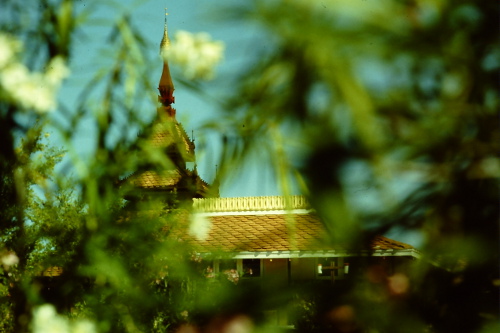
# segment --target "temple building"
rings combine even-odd
[[[149,143],[164,150],[171,162],[171,167],[163,170],[140,170],[128,178],[140,193],[154,194],[160,196],[175,192],[180,200],[193,201],[190,221],[198,221],[198,224],[192,222],[189,228],[181,229],[176,237],[184,242],[190,243],[200,255],[208,259],[211,263],[206,267],[213,273],[236,272],[237,278],[258,278],[264,281],[268,277],[283,283],[293,283],[298,281],[319,279],[333,281],[340,280],[357,273],[358,267],[356,263],[363,257],[373,257],[375,261],[382,258],[388,274],[393,273],[408,260],[419,256],[418,251],[409,245],[381,236],[375,238],[369,248],[354,251],[338,244],[331,244],[327,237],[328,233],[320,218],[302,196],[294,196],[286,200],[282,197],[263,197],[219,198],[218,191],[211,191],[211,186],[200,178],[195,169],[189,170],[186,166],[188,162],[195,163],[195,145],[176,118],[176,110],[171,106],[174,102],[174,86],[167,60],[164,60],[159,86],[157,117],[146,137]],[[166,22],[160,48],[163,53],[170,45]]]
[[[345,279],[361,277],[368,261],[379,268],[386,277],[405,269],[412,260],[419,257],[419,252],[411,246],[382,236],[375,237],[366,249],[352,249],[341,244],[332,244],[325,225],[303,196],[282,197],[278,196],[262,197],[220,198],[217,190],[201,179],[196,170],[195,157],[195,145],[176,118],[176,110],[171,106],[174,102],[174,86],[168,62],[164,60],[159,86],[157,117],[144,135],[146,142],[154,147],[162,149],[171,162],[169,167],[161,169],[147,165],[127,178],[144,201],[152,197],[165,198],[172,194],[187,204],[188,210],[184,214],[182,228],[168,228],[170,236],[185,244],[189,244],[204,261],[206,278],[226,278],[236,284],[252,281],[262,285],[286,286],[299,283],[315,281],[319,283],[341,283]],[[274,323],[281,325],[288,325],[286,312],[276,308]],[[168,48],[170,43],[166,23],[160,50]],[[194,163],[194,169],[187,168],[187,163]]]

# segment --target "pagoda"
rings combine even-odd
[[[210,193],[210,185],[199,176],[196,168],[195,145],[194,140],[190,139],[182,125],[176,118],[176,109],[171,105],[175,103],[174,86],[165,52],[170,48],[170,41],[167,26],[167,21],[165,16],[164,34],[160,46],[160,53],[163,59],[163,67],[158,88],[159,92],[158,99],[159,105],[155,119],[142,137],[149,146],[155,149],[160,149],[168,158],[170,162],[168,166],[160,168],[152,165],[145,165],[126,179],[134,187],[134,191],[141,197],[149,198],[153,196],[175,196],[175,199],[181,201],[207,197]],[[193,165],[192,171],[187,167],[188,163]]]

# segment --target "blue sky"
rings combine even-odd
[[[203,85],[206,94],[215,100],[221,100],[231,87],[231,82],[235,76],[255,54],[255,43],[260,30],[242,22],[231,22],[221,19],[228,4],[235,6],[245,1],[224,0],[218,1],[215,7],[213,2],[191,0],[175,1],[156,0],[144,1],[123,0],[115,6],[107,5],[100,5],[91,17],[92,26],[84,30],[84,34],[78,36],[74,45],[71,67],[72,75],[67,81],[60,94],[60,101],[71,109],[84,85],[100,67],[105,66],[102,53],[114,51],[107,48],[106,40],[110,31],[110,25],[100,24],[99,20],[115,21],[124,13],[130,14],[133,24],[151,43],[150,53],[154,55],[158,54],[159,44],[163,34],[164,12],[167,7],[169,34],[171,38],[179,30],[185,30],[193,33],[208,32],[214,40],[222,40],[225,45],[224,61],[217,67],[217,75],[215,79]],[[197,160],[198,170],[202,178],[210,182],[213,178],[216,170],[217,157],[221,150],[220,137],[217,133],[203,131],[202,127],[208,121],[215,120],[222,116],[218,106],[211,101],[199,96],[177,82],[174,67],[173,76],[176,102],[174,106],[177,110],[177,119],[182,123],[188,134],[194,133],[196,143],[200,143],[197,150]],[[275,195],[280,194],[272,169],[269,163],[255,152],[254,156],[244,166],[237,169],[235,174],[222,183],[221,196],[227,197],[242,196]],[[78,154],[83,156],[92,154],[92,148],[94,144],[94,133],[90,119],[81,121],[75,130],[77,134],[74,143]],[[151,78],[151,84],[156,87],[161,74],[162,62],[158,55],[155,73]],[[91,6],[95,1],[82,0],[75,3],[81,9]],[[150,110],[138,110],[150,114],[156,113],[154,105]]]
[[[157,87],[162,68],[162,61],[158,55],[159,45],[163,34],[164,10],[168,7],[168,20],[169,34],[172,39],[177,30],[185,30],[193,33],[208,32],[214,40],[222,40],[225,45],[224,61],[218,66],[216,78],[203,86],[206,94],[213,100],[221,100],[231,89],[235,75],[241,72],[249,62],[254,61],[259,49],[265,48],[266,34],[256,27],[242,21],[228,21],[221,19],[226,5],[244,4],[245,0],[219,0],[216,7],[213,2],[194,0],[173,1],[157,0],[143,1],[123,0],[116,6],[100,5],[93,16],[94,27],[84,29],[84,34],[77,38],[74,48],[71,66],[72,74],[60,94],[61,102],[71,108],[84,85],[90,79],[97,69],[104,66],[102,52],[112,52],[106,41],[110,31],[110,22],[117,20],[124,13],[130,13],[133,25],[150,41],[150,53],[156,61],[150,81],[153,87]],[[176,102],[174,106],[177,110],[177,119],[181,122],[189,135],[194,132],[197,145],[197,159],[198,171],[204,180],[211,182],[215,173],[218,154],[221,150],[221,134],[201,130],[206,122],[220,119],[223,115],[216,103],[202,98],[177,82],[174,67],[173,76]],[[222,185],[220,193],[222,197],[281,195],[280,190],[270,162],[265,154],[255,151],[247,162],[236,170]],[[77,154],[84,156],[91,155],[94,138],[92,124],[88,119],[83,121],[74,129],[76,139],[73,143]],[[358,191],[354,197],[361,207],[377,202],[368,191]],[[420,243],[418,235],[403,234],[395,230],[388,236],[411,243]],[[156,106],[152,105],[145,110],[137,110],[152,116],[156,113]],[[90,6],[94,1],[82,0],[76,3],[80,8]],[[108,25],[100,25],[98,19],[107,21]]]

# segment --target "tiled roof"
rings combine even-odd
[[[165,170],[160,172],[152,171],[147,171],[131,176],[131,181],[134,186],[138,187],[151,189],[158,188],[169,188],[178,184],[182,176],[178,170]]]
[[[317,215],[310,212],[310,214],[289,214],[237,215],[205,216],[211,223],[209,233],[205,240],[197,240],[193,237],[183,238],[191,243],[202,252],[222,251],[227,252],[255,252],[278,251],[322,251],[326,250],[349,251],[344,246],[331,244],[326,241],[327,232]],[[370,250],[394,250],[413,249],[410,245],[395,241],[379,235],[373,242]]]
[[[155,171],[147,171],[135,173],[128,177],[125,181],[130,181],[133,186],[144,189],[172,190],[174,187],[178,190],[182,190],[186,188],[186,186],[193,186],[197,195],[205,196],[209,193],[210,185],[202,179],[199,176],[195,171],[186,170],[184,177],[186,177],[187,181],[181,183],[183,175],[176,169],[171,170]]]
[[[154,147],[168,147],[174,144],[179,144],[179,149],[183,149],[180,154],[187,155],[183,157],[188,161],[192,159],[195,147],[193,142],[189,138],[181,124],[175,120],[169,121],[159,121],[154,123],[152,129],[151,134],[148,139]]]
[[[205,181],[196,173],[195,176],[195,184],[197,193],[202,195],[205,196],[209,195],[211,185]]]

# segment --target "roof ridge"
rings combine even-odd
[[[190,148],[192,148],[194,154],[195,146],[194,141],[191,140],[188,135],[182,124],[178,121],[176,119],[176,122],[179,126],[179,128],[181,132],[181,136],[185,137]]]

